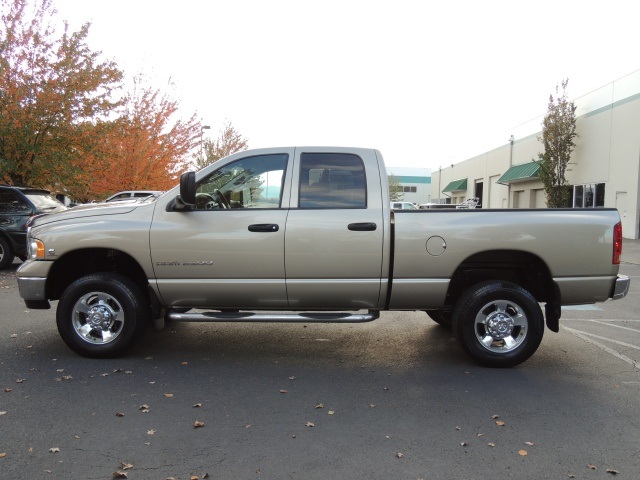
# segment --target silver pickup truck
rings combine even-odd
[[[28,308],[50,308],[49,300],[57,300],[57,328],[70,349],[88,357],[112,357],[136,343],[148,323],[162,329],[166,321],[257,322],[363,322],[376,319],[383,310],[420,310],[454,333],[463,349],[480,364],[499,367],[515,366],[530,357],[541,343],[545,325],[557,333],[562,305],[594,303],[626,296],[630,279],[618,274],[622,237],[619,214],[615,209],[561,210],[391,210],[386,170],[380,152],[372,149],[291,147],[247,151],[229,156],[200,171],[182,174],[179,186],[143,203],[101,204],[34,219],[28,231],[29,258],[18,270],[19,291]]]

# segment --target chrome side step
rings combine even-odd
[[[205,311],[207,312],[193,313],[189,312],[183,313],[168,311],[165,318],[172,321],[189,322],[269,322],[287,323],[289,322],[312,323],[359,323],[370,322],[380,317],[380,311],[376,310],[369,310],[367,314],[361,313],[333,312],[305,312],[287,313],[283,312],[265,313],[258,313],[241,311],[233,312]]]

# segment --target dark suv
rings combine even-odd
[[[64,205],[52,196],[48,190],[25,187],[14,187],[6,185],[0,185],[0,271],[13,263],[15,255],[24,260],[27,254],[26,235],[26,225],[29,218],[36,215],[58,212],[67,209]]]

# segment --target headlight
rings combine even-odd
[[[34,259],[44,259],[45,255],[45,247],[43,242],[39,240],[31,237],[28,241],[28,254],[29,258]]]

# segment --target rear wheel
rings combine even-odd
[[[481,364],[492,367],[512,367],[525,361],[536,351],[541,342],[544,331],[544,318],[538,302],[528,291],[511,282],[501,281],[489,281],[479,283],[465,292],[457,303],[453,315],[453,333],[465,351],[473,358]]]
[[[8,266],[12,264],[14,257],[14,253],[11,245],[8,240],[1,236],[0,237],[0,270],[7,268]]]
[[[58,331],[66,344],[77,353],[84,356],[98,358],[115,357],[136,343],[142,335],[149,316],[148,310],[145,306],[145,298],[138,286],[126,277],[111,273],[97,273],[82,277],[71,284],[63,293],[59,301],[56,315]]]

